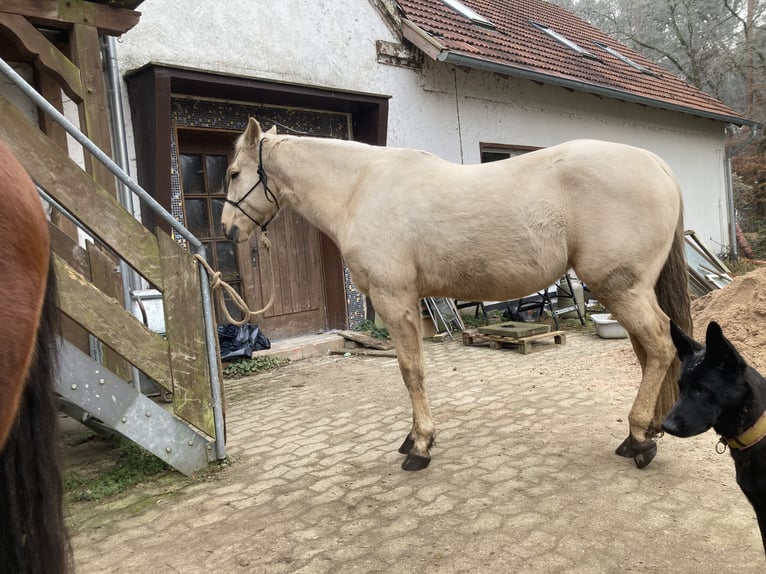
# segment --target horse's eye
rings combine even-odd
[[[230,174],[230,178],[231,180],[235,180],[238,176],[239,174],[240,173],[236,171],[232,171]]]

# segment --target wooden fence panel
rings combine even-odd
[[[158,230],[159,247],[163,274],[165,278],[164,305],[166,332],[170,349],[170,356],[173,379],[173,401],[175,414],[215,438],[214,422],[204,326],[199,273],[195,259],[162,230]]]

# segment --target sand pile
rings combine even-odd
[[[766,266],[734,278],[733,282],[723,289],[714,291],[692,302],[692,314],[694,325],[694,338],[704,343],[705,332],[710,321],[715,321],[720,324],[726,337],[734,344],[745,359],[755,368],[766,376]]]

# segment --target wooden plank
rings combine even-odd
[[[89,25],[75,24],[70,39],[73,60],[79,67],[84,89],[84,97],[78,108],[81,125],[79,129],[108,156],[112,157],[110,122],[104,77],[101,47],[97,31]],[[116,197],[116,188],[114,176],[105,165],[93,157],[89,152],[85,151],[86,169],[103,188]]]
[[[53,224],[49,222],[49,230],[51,251],[58,255],[87,279],[91,276],[86,252],[68,235]],[[90,353],[90,342],[88,334],[84,329],[63,313],[59,313],[60,317],[62,336],[79,350],[86,354]]]
[[[90,278],[93,285],[103,293],[112,298],[124,307],[124,292],[120,274],[118,268],[118,262],[111,257],[105,252],[89,242],[87,249],[90,267]],[[110,347],[104,342],[104,366],[124,380],[130,380],[132,375],[129,364],[123,359]]]
[[[36,84],[41,95],[53,106],[59,111],[63,113],[63,102],[62,91],[58,81],[45,69],[36,69],[35,78]],[[49,114],[38,108],[38,124],[40,128],[60,149],[67,150],[67,134],[63,127],[56,123]],[[50,218],[53,223],[76,242],[78,238],[77,226],[67,218],[57,208],[52,208]]]
[[[162,290],[162,276],[159,264],[159,254],[156,238],[130,214],[106,191],[90,177],[44,134],[30,125],[29,121],[11,104],[0,95],[0,137],[5,141],[34,180],[88,227],[89,231],[110,247],[158,289]]]
[[[328,352],[333,355],[346,355],[346,354],[358,356],[370,356],[381,357],[396,358],[397,354],[395,350],[382,350],[376,349],[354,348],[350,348],[348,349],[332,349]]]
[[[8,13],[17,14],[29,17],[32,22],[60,28],[68,28],[75,24],[85,24],[96,27],[100,33],[117,36],[121,35],[135,26],[139,21],[140,13],[133,10],[118,8],[92,2],[88,2],[79,0],[64,2],[57,0],[2,0],[2,10]]]
[[[167,390],[172,391],[172,382],[168,343],[160,336],[151,331],[123,309],[118,302],[102,293],[82,276],[69,266],[59,257],[54,254],[54,264],[57,275],[59,294],[59,307],[65,314],[105,343]]]
[[[50,41],[22,16],[0,12],[0,29],[4,29],[17,39],[25,56],[34,60],[37,67],[45,69],[59,82],[61,89],[77,104],[83,100],[83,88],[80,76],[80,71],[77,66],[56,48]]]
[[[170,350],[170,357],[173,380],[173,402],[175,414],[214,438],[215,432],[212,404],[212,395],[207,357],[199,274],[194,258],[163,231],[159,230],[158,235],[162,270],[166,280],[166,289],[164,293],[164,305],[166,332]]]
[[[393,348],[393,344],[387,340],[375,339],[375,338],[360,332],[350,331],[344,330],[337,333],[343,337],[343,338],[369,348],[381,350],[389,350]]]

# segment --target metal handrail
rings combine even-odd
[[[171,214],[120,167],[29,84],[8,64],[0,57],[0,71],[41,109],[60,125],[77,141],[112,172],[117,179],[140,198],[149,208],[183,237],[203,259],[207,260],[205,248],[201,241],[180,223]],[[213,316],[208,273],[203,266],[198,265],[200,276],[209,370],[211,379],[211,393],[213,401],[214,428],[216,433],[215,444],[216,458],[220,460],[225,458],[224,428],[220,374],[218,368],[215,322]]]

